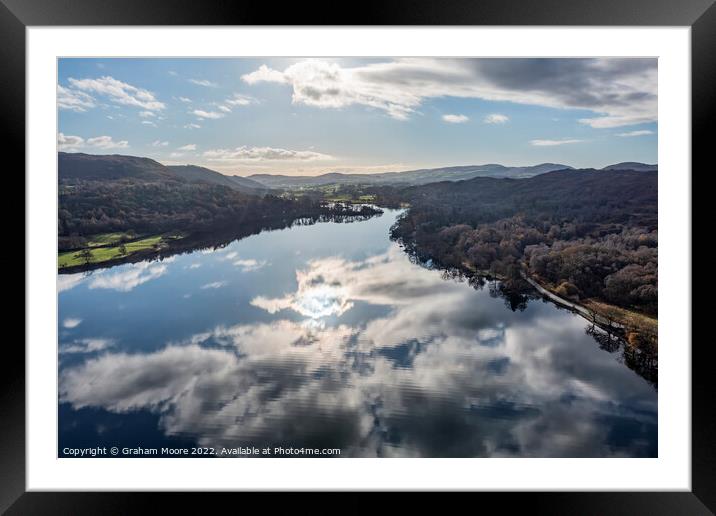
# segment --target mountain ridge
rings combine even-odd
[[[173,181],[222,185],[251,195],[262,195],[271,189],[287,189],[335,184],[359,184],[375,186],[391,185],[408,187],[447,181],[451,182],[471,180],[478,177],[524,179],[560,170],[585,170],[558,163],[544,163],[528,166],[509,166],[493,163],[481,165],[468,165],[434,168],[427,168],[398,172],[388,172],[365,174],[330,172],[316,176],[293,176],[277,174],[254,174],[247,176],[229,175],[196,165],[164,165],[150,158],[117,154],[101,155],[58,152],[59,180],[123,180],[146,181]],[[598,169],[602,171],[629,170],[644,172],[657,171],[659,166],[636,162],[621,162]]]
[[[601,170],[624,170],[647,171],[658,171],[658,164],[648,164],[637,162],[621,162],[619,163],[613,164],[602,168]]]
[[[268,187],[250,179],[225,175],[207,168],[194,165],[164,165],[150,158],[116,154],[104,155],[59,152],[58,157],[58,176],[60,181],[82,180],[87,181],[131,181],[144,183],[162,181],[181,183],[199,183],[224,186],[243,193],[255,195],[263,195],[268,191]]]
[[[247,177],[273,188],[289,188],[318,186],[330,184],[349,184],[354,183],[376,185],[396,185],[411,186],[446,181],[461,181],[481,177],[506,178],[523,179],[559,170],[578,170],[571,166],[557,163],[545,163],[529,166],[507,166],[495,163],[480,165],[470,165],[411,170],[400,172],[388,172],[369,174],[363,174],[331,172],[315,176],[292,176],[276,174],[252,174]],[[653,171],[657,170],[658,166],[635,162],[623,162],[602,168],[601,170],[626,170]]]
[[[207,168],[195,165],[187,164],[185,165],[167,165],[169,169],[175,172],[180,176],[191,182],[197,181],[202,182],[211,182],[215,184],[221,184],[236,189],[237,185],[247,190],[254,190],[258,193],[266,192],[267,187],[259,182],[239,176],[229,176]]]
[[[407,186],[411,185],[424,184],[446,180],[455,181],[470,179],[477,177],[503,177],[524,178],[555,170],[574,169],[569,165],[546,163],[530,166],[509,167],[504,165],[491,163],[482,165],[469,165],[433,168],[427,168],[398,172],[388,172],[365,174],[331,172],[315,176],[297,176],[262,174],[253,174],[247,177],[274,188],[287,188],[305,186],[317,186],[336,183],[343,184],[354,183],[380,185],[392,184],[396,185],[403,184]]]

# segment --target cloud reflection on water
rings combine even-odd
[[[584,456],[647,455],[655,453],[656,397],[651,387],[585,336],[583,319],[538,302],[517,314],[505,309],[503,303],[465,285],[444,280],[438,272],[415,267],[395,244],[386,253],[356,262],[340,258],[315,259],[296,272],[297,289],[277,297],[255,296],[250,303],[273,316],[271,321],[222,326],[190,336],[151,353],[108,352],[60,372],[60,398],[75,408],[98,407],[121,414],[146,409],[159,414],[161,429],[168,435],[191,436],[204,446],[271,445],[341,447],[343,456]],[[345,323],[351,313],[382,305],[387,311],[352,324]]]
[[[79,285],[86,283],[89,289],[108,289],[120,292],[128,292],[140,285],[164,275],[167,271],[167,264],[172,262],[172,258],[165,258],[162,262],[150,261],[124,265],[116,268],[96,271],[86,273],[64,274],[57,275],[58,292],[70,290]]]

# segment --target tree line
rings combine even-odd
[[[491,274],[504,278],[517,280],[523,272],[551,285],[559,295],[577,301],[592,297],[620,307],[656,316],[658,308],[658,273],[657,172],[559,171],[519,180],[483,178],[453,183],[437,183],[403,189],[387,188],[375,193],[386,205],[407,202],[412,206],[391,230],[392,237],[401,240],[410,252],[423,259],[432,259],[441,266]]]
[[[261,196],[249,195],[221,185],[167,181],[134,181],[126,180],[106,181],[74,180],[60,181],[58,221],[59,250],[82,248],[89,235],[114,232],[133,232],[137,234],[153,234],[169,232],[208,232],[237,227],[262,225],[270,222],[322,216],[347,215],[371,216],[381,211],[368,207],[355,208],[340,204],[328,205],[315,199],[307,198],[288,199],[271,195]]]

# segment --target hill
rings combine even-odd
[[[622,162],[605,167],[601,170],[624,170],[647,171],[658,171],[658,164],[647,164],[636,162]]]
[[[649,227],[656,227],[657,192],[658,178],[656,172],[618,171],[609,171],[590,169],[576,169],[550,172],[529,178],[521,179],[478,177],[467,181],[451,182],[446,181],[398,189],[379,189],[379,201],[388,204],[395,204],[396,198],[418,209],[426,209],[449,213],[450,223],[479,224],[518,214],[543,214],[547,211],[551,217],[563,217],[574,221],[617,222],[629,219]]]
[[[59,180],[129,180],[144,181],[177,180],[177,176],[170,171],[167,167],[149,158],[119,155],[95,155],[80,153],[72,153],[58,152],[58,172]]]
[[[221,185],[247,193],[259,195],[264,193],[269,189],[264,185],[250,179],[234,176],[228,176],[204,167],[192,165],[176,165],[167,167],[170,171],[182,179],[189,182],[200,182]]]
[[[393,237],[403,242],[407,250],[423,260],[429,259],[441,266],[468,272],[485,271],[511,281],[517,281],[526,273],[561,296],[588,306],[598,306],[602,303],[654,317],[657,311],[658,174],[654,171],[588,169],[555,171],[524,179],[502,179],[481,177],[459,182],[443,182],[400,189],[385,189],[383,196],[393,203],[396,198],[410,204],[410,209],[391,230]]]
[[[166,166],[148,158],[118,155],[91,155],[79,153],[58,153],[58,246],[59,250],[80,249],[93,242],[101,242],[116,233],[132,233],[137,235],[154,236],[162,234],[192,234],[222,230],[260,227],[264,224],[280,224],[300,218],[353,214],[355,210],[326,207],[318,201],[306,198],[297,200],[281,198],[271,195],[264,186],[244,178],[235,178],[198,166]],[[371,210],[363,210],[364,215]]]
[[[234,183],[247,190],[251,190],[262,193],[266,193],[269,189],[266,185],[263,184],[245,177],[237,176],[225,176],[230,178]]]
[[[268,187],[249,179],[224,175],[218,172],[202,167],[192,165],[172,166],[166,166],[149,158],[121,155],[94,155],[79,153],[71,153],[59,152],[58,157],[58,176],[61,183],[80,181],[117,181],[146,183],[151,182],[201,183],[224,186],[245,193],[255,195],[263,195],[268,191]]]
[[[566,165],[549,163],[545,163],[534,166],[510,167],[498,164],[473,165],[413,170],[409,171],[368,174],[354,174],[334,172],[316,176],[294,176],[263,174],[256,174],[248,177],[272,188],[283,188],[287,189],[318,186],[330,184],[398,185],[418,185],[441,181],[457,181],[471,179],[477,177],[500,177],[525,178],[552,171],[573,168]]]

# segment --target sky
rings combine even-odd
[[[63,58],[58,61],[58,147],[60,151],[145,156],[166,164],[196,164],[227,174],[246,176],[257,173],[312,175],[330,172],[369,173],[492,163],[518,167],[548,162],[593,169],[624,161],[657,163],[657,59],[624,58],[212,58]]]

